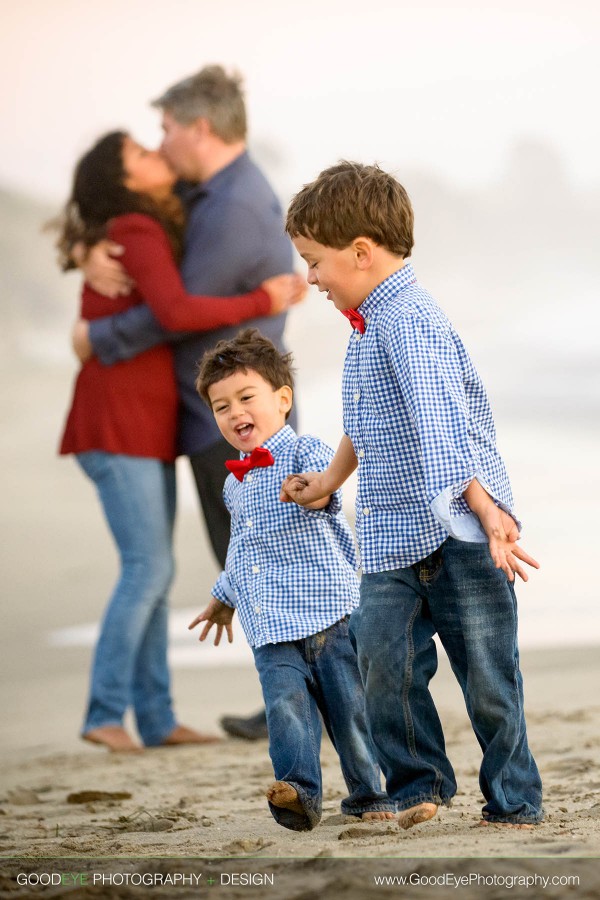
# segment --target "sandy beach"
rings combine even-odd
[[[213,746],[150,750],[135,756],[117,756],[83,743],[78,737],[85,701],[93,635],[116,572],[115,555],[93,492],[72,461],[55,457],[56,443],[72,375],[68,366],[41,361],[11,369],[0,403],[4,423],[0,445],[4,468],[3,541],[3,627],[0,633],[2,668],[0,738],[0,897],[143,897],[145,889],[132,883],[72,885],[17,884],[18,873],[109,872],[215,878],[228,897],[244,896],[249,887],[221,880],[241,871],[276,877],[278,891],[253,883],[254,895],[288,898],[398,896],[398,887],[374,884],[374,876],[455,877],[483,873],[490,877],[579,876],[579,887],[547,887],[544,897],[596,897],[600,889],[600,661],[597,617],[589,614],[594,537],[590,527],[579,538],[583,570],[577,592],[566,593],[569,576],[559,557],[560,541],[547,512],[548,471],[529,467],[527,456],[516,472],[517,486],[545,567],[520,592],[526,708],[531,745],[544,779],[546,821],[532,832],[477,827],[482,802],[477,781],[480,753],[454,679],[443,656],[433,686],[460,786],[454,805],[428,824],[403,833],[392,823],[364,824],[339,814],[343,783],[334,751],[326,738],[323,743],[324,809],[322,824],[312,832],[292,833],[274,824],[263,796],[273,777],[266,742],[248,743],[227,738]],[[232,647],[201,645],[185,626],[206,601],[216,573],[199,519],[185,461],[179,463],[180,502],[176,542],[179,575],[172,595],[173,693],[181,722],[216,734],[222,713],[250,714],[261,706],[259,683],[239,628]],[[593,515],[581,492],[561,493],[563,520],[592,523]],[[595,456],[591,434],[580,443],[579,483],[588,483]],[[198,896],[198,885],[155,887],[157,896]],[[452,887],[419,885],[418,896],[444,896]],[[505,896],[507,886],[485,884],[476,896]],[[564,448],[558,435],[548,451],[558,459]],[[515,429],[515,442],[530,452]],[[572,613],[565,617],[561,595]]]
[[[74,733],[81,700],[83,672],[75,671],[51,678],[46,690],[20,690],[21,714],[13,707],[10,718],[21,718],[22,751],[3,752],[0,782],[0,833],[3,861],[1,889],[9,891],[17,872],[88,871],[83,863],[93,860],[93,871],[138,872],[158,871],[151,861],[168,859],[177,872],[210,874],[209,862],[221,873],[245,871],[275,874],[287,897],[338,896],[340,878],[345,879],[347,896],[366,896],[374,874],[463,872],[579,874],[588,891],[568,896],[596,896],[600,885],[600,766],[600,707],[596,687],[600,668],[596,647],[573,650],[530,651],[523,659],[530,740],[544,779],[546,821],[531,832],[477,826],[481,801],[477,783],[479,750],[468,723],[456,685],[444,660],[436,677],[436,696],[460,788],[452,809],[442,809],[435,820],[405,833],[392,822],[365,824],[339,813],[344,788],[335,754],[327,739],[323,743],[324,809],[322,824],[312,832],[292,833],[274,824],[262,795],[273,777],[265,741],[250,743],[229,739],[212,746],[148,750],[139,755],[117,755],[77,743]],[[246,667],[176,671],[176,691],[183,720],[215,729],[220,710],[245,711],[258,701],[252,670]],[[88,896],[126,897],[141,896],[138,889],[93,886]],[[55,700],[44,715],[40,698],[55,693]],[[196,896],[183,887],[173,888],[173,896]],[[40,742],[50,719],[52,740]],[[229,884],[226,896],[239,896]],[[48,896],[70,896],[68,889]]]

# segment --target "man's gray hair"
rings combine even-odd
[[[242,87],[243,79],[239,73],[233,71],[229,76],[221,65],[211,65],[205,67],[195,74],[175,84],[150,104],[170,113],[177,122],[183,125],[188,125],[199,118],[207,118],[214,133],[226,143],[232,143],[245,139],[247,130],[245,105]]]

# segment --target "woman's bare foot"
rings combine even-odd
[[[377,821],[395,819],[395,814],[388,811],[368,811],[361,814],[361,821]]]
[[[299,799],[298,793],[294,787],[286,782],[276,780],[266,792],[266,796],[270,803],[274,806],[287,809],[299,813],[304,813],[304,809]]]
[[[398,815],[398,821],[399,827],[406,830],[416,825],[431,819],[436,815],[438,808],[437,804],[429,803],[422,803],[408,809],[401,811]]]
[[[80,736],[85,740],[97,744],[105,746],[112,752],[142,752],[143,748],[133,740],[123,727],[119,726],[104,726],[88,731]]]
[[[502,828],[509,828],[523,830],[531,830],[536,826],[532,823],[523,823],[501,822],[494,822],[482,819],[473,827],[488,827],[497,825]]]
[[[210,744],[222,741],[218,736],[205,734],[198,732],[186,726],[181,725],[177,725],[168,736],[161,744],[163,746],[172,746],[190,744]]]

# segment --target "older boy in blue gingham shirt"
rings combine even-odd
[[[457,333],[430,295],[418,283],[411,265],[405,261],[412,249],[413,208],[401,184],[379,168],[344,162],[325,171],[293,199],[285,227],[309,268],[309,282],[317,285],[354,326],[343,369],[344,437],[327,471],[290,477],[282,486],[282,499],[307,504],[333,492],[358,465],[357,530],[363,572],[359,610],[352,614],[350,627],[365,687],[369,729],[386,779],[389,797],[398,803],[400,824],[404,829],[434,817],[439,805],[449,805],[457,786],[428,684],[438,665],[433,637],[437,631],[465,697],[468,712],[483,753],[479,784],[486,800],[482,821],[532,828],[543,816],[540,776],[527,744],[521,676],[518,663],[516,602],[513,585],[515,572],[527,581],[521,562],[537,567],[537,563],[517,545],[520,524],[514,513],[509,481],[495,442],[495,429],[484,387]]]
[[[340,491],[306,509],[279,502],[280,485],[287,475],[303,467],[326,469],[334,452],[316,437],[298,435],[284,423],[292,405],[291,361],[255,330],[246,330],[231,342],[222,341],[204,357],[197,382],[199,393],[210,405],[223,436],[241,453],[241,460],[228,463],[231,473],[225,483],[224,498],[231,515],[231,534],[225,570],[214,587],[211,603],[190,627],[206,621],[201,641],[216,624],[218,644],[224,626],[232,640],[231,622],[235,608],[253,651],[265,699],[271,756],[277,781],[266,793],[273,816],[283,826],[297,830],[311,829],[320,821],[322,789],[319,754],[321,727],[319,711],[340,758],[349,795],[341,804],[344,813],[368,819],[392,818],[395,807],[381,790],[380,775],[365,724],[363,692],[354,651],[348,636],[348,617],[358,603],[357,563],[352,535],[342,513]]]

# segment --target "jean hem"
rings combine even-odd
[[[341,810],[344,815],[347,815],[360,817],[362,814],[370,812],[390,812],[395,814],[397,810],[396,804],[392,802],[387,803],[373,803],[358,807],[345,808],[342,804]]]
[[[82,728],[80,734],[82,738],[91,731],[101,728],[110,727],[123,727],[123,719],[116,719],[114,720],[104,721],[100,723],[96,724],[91,724],[87,722],[85,724]]]
[[[489,815],[485,813],[482,813],[482,820],[492,824],[496,823],[501,824],[527,824],[536,825],[541,823],[544,819],[545,814],[543,810],[542,812],[534,816],[512,815]]]
[[[429,803],[450,808],[452,805],[452,797],[444,798],[438,795],[432,794],[421,794],[403,801],[401,800],[396,801],[398,811],[401,812],[423,803]]]
[[[297,791],[299,800],[304,810],[302,814],[283,807],[279,807],[268,801],[269,808],[273,817],[278,824],[291,830],[300,831],[311,831],[320,823],[322,813],[320,797],[312,800],[304,788],[296,782],[285,781]]]
[[[139,730],[145,747],[155,747],[162,746],[171,733],[174,731],[177,726],[177,722],[175,721],[168,727],[166,731],[161,731],[160,737],[157,732],[145,735]]]

